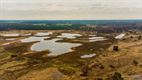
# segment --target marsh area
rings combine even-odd
[[[7,36],[0,36],[0,70],[0,79],[5,80],[9,79],[14,80],[24,80],[28,78],[29,80],[33,80],[37,79],[41,80],[45,78],[46,79],[48,79],[59,76],[58,77],[59,80],[73,80],[77,78],[81,80],[85,77],[81,75],[86,68],[87,65],[88,75],[84,78],[88,78],[90,80],[94,79],[98,79],[103,76],[104,79],[108,77],[109,75],[114,73],[115,71],[114,69],[120,70],[123,75],[124,70],[128,73],[125,73],[126,78],[129,78],[126,76],[130,76],[133,74],[125,69],[127,68],[131,71],[132,68],[136,69],[134,65],[128,68],[126,65],[131,65],[130,63],[134,61],[134,60],[139,61],[141,60],[140,55],[141,57],[140,51],[142,42],[136,38],[131,39],[127,37],[130,36],[130,33],[125,33],[128,35],[123,35],[120,33],[114,33],[114,36],[106,34],[101,33],[97,34],[94,32],[77,31],[73,30],[63,31],[65,30],[31,30],[27,31],[23,30],[22,31],[15,30],[11,31],[1,31],[0,33],[5,34]],[[120,48],[120,51],[112,51],[112,47],[117,44]],[[14,36],[16,35],[9,36],[6,34],[11,34],[20,34],[20,36]],[[134,72],[138,72],[140,71],[140,67],[138,67],[136,71]],[[119,40],[114,39],[120,35],[119,39]],[[131,53],[135,51],[135,56]],[[120,39],[120,38],[124,37],[126,39]],[[23,37],[24,34],[28,34],[24,36]],[[120,60],[125,60],[123,61],[118,61]],[[121,64],[122,65],[117,65],[117,64]],[[51,76],[46,76],[46,75],[50,75]],[[128,50],[131,49],[131,51]],[[124,63],[119,63],[122,62]],[[120,68],[115,68],[118,67]]]

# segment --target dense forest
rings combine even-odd
[[[123,21],[76,21],[72,20],[74,21],[0,21],[0,30],[75,30],[92,31],[103,32],[107,33],[116,32],[121,32],[131,30],[136,30],[134,29],[141,30],[142,30],[142,20],[130,21],[129,20]]]
[[[81,25],[82,26],[84,25],[78,24],[48,24],[42,25],[44,24],[39,25],[41,24],[36,25],[32,24],[27,24],[13,23],[0,23],[0,30],[10,30],[14,29],[19,30],[64,30],[75,29],[79,29]]]

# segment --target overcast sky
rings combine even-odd
[[[75,19],[81,20],[82,19],[88,20],[105,19],[142,19],[142,0],[0,0],[0,19],[37,19],[52,20]]]

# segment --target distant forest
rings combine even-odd
[[[130,21],[129,20],[123,21],[101,21],[103,22],[99,21],[1,21],[0,19],[0,30],[75,30],[92,31],[103,32],[107,33],[116,32],[121,32],[131,30],[133,29],[142,30],[142,20]]]
[[[32,24],[28,24],[16,23],[0,23],[0,30],[13,30],[11,29],[15,30],[13,29],[20,30],[63,30],[67,29],[65,30],[75,29],[79,29],[81,25],[82,26],[84,25],[80,24],[47,24],[41,25],[43,24],[36,24],[38,25],[34,24],[36,25]]]

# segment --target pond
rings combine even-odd
[[[60,38],[65,38],[74,39],[83,35],[78,34],[68,33],[63,33],[59,36],[56,36]]]
[[[38,51],[36,52],[41,51],[49,50],[51,52],[47,55],[50,56],[56,56],[67,53],[73,51],[71,48],[76,47],[81,45],[82,44],[75,43],[71,43],[59,42],[55,42],[61,39],[53,39],[51,40],[44,40],[40,42],[33,44],[31,48],[32,51]]]
[[[108,40],[103,37],[90,37],[89,40],[90,42],[101,41]]]

